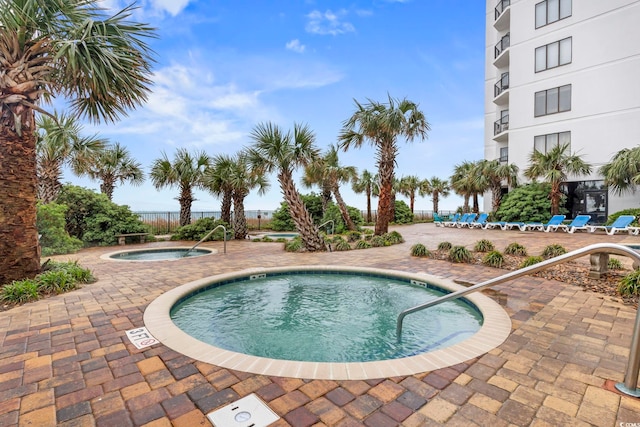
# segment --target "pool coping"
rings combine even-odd
[[[341,380],[361,380],[411,375],[451,366],[482,355],[503,343],[511,332],[511,320],[505,310],[490,298],[479,293],[473,293],[463,297],[476,306],[483,316],[483,324],[479,331],[471,337],[448,347],[417,355],[403,358],[368,362],[309,362],[282,360],[253,356],[222,349],[205,343],[190,336],[176,326],[170,318],[170,310],[178,300],[215,281],[229,280],[257,274],[280,273],[290,271],[341,271],[365,274],[378,274],[428,282],[448,290],[455,291],[466,288],[447,279],[421,272],[412,273],[383,269],[328,265],[301,265],[297,266],[266,268],[254,268],[208,277],[187,283],[162,294],[148,305],[144,313],[144,323],[151,334],[163,344],[176,351],[197,360],[230,369],[264,375],[312,379]]]
[[[124,253],[157,251],[167,251],[185,249],[190,249],[194,246],[163,246],[163,247],[139,249],[125,249],[100,255],[100,259],[118,262],[141,262],[145,263],[150,262],[172,262],[185,260],[182,258],[165,259],[147,260],[132,260],[111,258],[112,256]],[[189,258],[198,258],[202,256],[210,256],[218,253],[218,249],[199,247],[198,250],[206,250],[210,252],[196,257],[186,257]]]

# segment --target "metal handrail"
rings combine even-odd
[[[397,339],[401,341],[402,326],[404,318],[409,314],[440,304],[501,283],[544,270],[548,268],[588,254],[605,253],[628,256],[640,264],[640,254],[627,246],[609,243],[597,243],[570,252],[506,274],[449,294],[436,299],[402,311],[397,318],[397,326],[396,331]],[[616,388],[623,393],[640,398],[640,389],[636,389],[640,367],[640,310],[637,310],[636,319],[630,349],[630,353],[624,383],[616,383]]]
[[[213,229],[208,233],[199,241],[189,249],[187,251],[184,256],[188,256],[186,255],[193,250],[204,241],[219,228],[223,228],[224,253],[226,254],[226,229],[224,225],[220,224]]]
[[[321,228],[322,226],[327,224],[330,223],[332,224],[331,231],[331,235],[333,235],[335,230],[335,225],[334,220],[329,220],[319,225],[318,228]]]
[[[494,50],[494,55],[496,59],[500,56],[500,54],[508,48],[510,47],[510,33],[507,33],[507,34],[503,36],[499,42],[495,45]]]

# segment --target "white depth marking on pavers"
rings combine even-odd
[[[206,415],[215,427],[266,427],[281,418],[270,408],[255,394],[251,394],[220,408]]]
[[[136,348],[140,349],[159,343],[159,341],[150,334],[146,327],[138,328],[126,331],[126,335]]]

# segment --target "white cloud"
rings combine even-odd
[[[174,16],[178,15],[189,3],[189,0],[150,0],[150,1],[154,8],[160,10],[165,11]]]
[[[305,50],[306,46],[300,43],[299,39],[294,39],[287,43],[286,44],[286,49],[291,50],[298,53],[303,53]]]
[[[342,9],[335,13],[330,10],[325,11],[324,13],[317,10],[313,11],[306,16],[309,20],[305,28],[307,32],[315,34],[326,35],[337,35],[355,31],[354,26],[350,23],[342,20],[347,16],[347,10]]]

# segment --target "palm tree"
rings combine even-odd
[[[64,114],[58,114],[54,112],[54,116],[38,115],[36,125],[38,129],[36,145],[37,179],[37,198],[44,203],[53,202],[57,197],[62,186],[61,180],[63,166],[68,165],[76,175],[81,175],[83,170],[91,164],[95,155],[105,148],[106,140],[95,136],[81,137],[82,126],[71,116]]]
[[[107,16],[97,0],[1,0],[0,5],[0,158],[0,215],[3,225],[0,229],[0,283],[36,275],[40,270],[40,258],[36,225],[36,139],[35,112],[48,114],[42,105],[58,94],[70,100],[71,116],[87,117],[93,121],[115,121],[129,110],[144,102],[149,91],[152,57],[145,38],[154,36],[152,27],[129,21],[133,7],[127,7],[113,16]]]
[[[455,193],[462,196],[464,201],[463,206],[463,212],[470,212],[469,201],[474,191],[474,185],[473,180],[475,179],[474,174],[474,162],[464,161],[462,163],[455,165],[453,174],[450,179],[451,181],[451,186]]]
[[[422,183],[422,180],[418,177],[414,175],[412,175],[401,178],[398,184],[398,191],[404,196],[409,198],[410,202],[410,209],[413,214],[414,211],[414,206],[416,194],[418,193]]]
[[[448,197],[451,189],[447,180],[442,180],[435,176],[428,180],[426,178],[422,183],[422,185],[419,190],[421,196],[430,195],[433,205],[433,212],[438,214],[440,196],[444,197]]]
[[[541,177],[552,186],[550,195],[551,203],[551,215],[559,214],[561,195],[562,197],[561,184],[566,181],[569,175],[579,176],[583,175],[587,175],[591,173],[591,165],[585,162],[581,156],[569,152],[569,143],[556,146],[545,154],[535,149],[530,156],[530,166],[523,172],[526,177],[534,180]]]
[[[289,207],[290,213],[306,249],[310,251],[322,251],[326,250],[323,238],[305,206],[293,178],[293,172],[300,166],[304,167],[316,159],[319,155],[319,150],[314,146],[315,136],[311,130],[305,125],[294,124],[293,133],[289,131],[285,133],[278,126],[271,123],[264,123],[256,126],[252,131],[251,136],[253,144],[247,151],[251,165],[261,173],[277,172],[277,177],[284,197]]]
[[[355,230],[356,227],[349,214],[347,206],[342,197],[339,189],[340,183],[347,183],[353,180],[357,175],[357,171],[355,167],[351,166],[342,166],[339,164],[338,151],[335,146],[330,145],[328,151],[305,168],[305,173],[303,177],[303,185],[310,186],[315,183],[320,184],[321,188],[327,187],[335,197],[337,205],[341,213],[344,223],[348,230]]]
[[[365,193],[367,201],[367,223],[371,223],[372,221],[371,198],[373,191],[377,184],[377,178],[367,170],[363,170],[362,174],[360,176],[356,176],[352,181],[352,189],[356,194]]]
[[[180,227],[191,223],[191,205],[194,200],[193,193],[194,188],[205,188],[203,175],[205,170],[210,164],[210,157],[202,151],[191,154],[185,149],[178,149],[174,157],[173,164],[168,158],[164,151],[161,158],[154,160],[151,170],[150,176],[154,186],[158,189],[166,187],[172,188],[175,185],[179,186],[180,194],[178,198],[180,206]]]
[[[117,183],[123,184],[127,182],[136,186],[141,185],[145,180],[143,171],[140,163],[133,158],[127,148],[117,142],[112,146],[108,147],[104,150],[96,155],[93,162],[87,163],[80,172],[87,175],[92,179],[101,180],[100,191],[112,200],[114,189]]]
[[[518,186],[518,176],[519,168],[514,164],[502,163],[497,159],[491,161],[487,160],[481,161],[479,165],[480,173],[479,175],[486,185],[487,189],[491,191],[492,195],[492,211],[496,213],[501,204],[502,194],[502,188],[503,182],[510,186]]]
[[[233,190],[231,183],[229,181],[231,171],[235,165],[235,161],[230,155],[216,155],[212,160],[212,165],[205,171],[204,178],[204,182],[207,189],[213,194],[222,198],[221,205],[221,220],[231,225],[231,213]]]
[[[257,170],[252,169],[247,157],[246,153],[241,153],[233,158],[233,164],[229,171],[229,175],[228,182],[232,189],[232,194],[234,214],[233,219],[234,238],[242,240],[246,238],[247,234],[247,223],[244,208],[244,201],[252,189],[258,188],[258,194],[263,195],[270,186],[264,175]]]
[[[600,173],[605,177],[605,182],[616,194],[620,195],[628,191],[635,192],[636,186],[640,184],[640,146],[628,149],[626,148],[619,151],[612,157],[611,161],[600,168]]]
[[[407,141],[412,141],[416,138],[425,139],[430,128],[424,114],[418,109],[418,105],[406,99],[398,100],[389,97],[387,105],[369,100],[367,104],[361,104],[355,100],[356,111],[344,124],[339,136],[340,148],[346,151],[353,146],[359,149],[366,140],[376,148],[376,152],[380,190],[380,196],[378,202],[378,212],[375,229],[375,234],[380,235],[388,232],[388,225],[391,220],[392,188],[394,177],[394,170],[398,148],[397,139],[401,136],[405,137]]]

